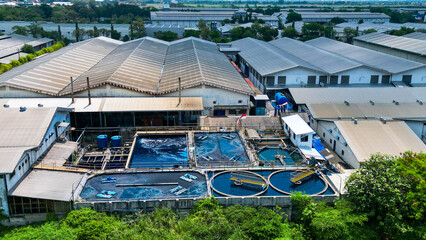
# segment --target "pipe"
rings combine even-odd
[[[89,77],[85,78],[87,79],[87,85],[88,95],[89,105],[91,105],[91,99],[90,90]]]
[[[72,100],[72,104],[75,102],[74,97],[74,92],[73,83],[73,79],[74,78],[70,77],[71,85],[71,92]]]

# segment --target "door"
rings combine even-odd
[[[333,151],[337,150],[336,149],[336,140],[334,140],[333,145]]]

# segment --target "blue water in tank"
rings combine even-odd
[[[98,148],[106,148],[108,144],[108,139],[107,135],[98,135],[97,138],[97,142]]]
[[[112,137],[111,138],[111,147],[121,147],[121,136],[114,136]]]

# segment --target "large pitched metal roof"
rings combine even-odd
[[[55,95],[70,83],[70,77],[76,78],[99,62],[103,58],[118,46],[122,42],[103,37],[98,37],[74,44],[68,47],[63,48],[53,53],[39,58],[0,75],[0,83],[17,88],[50,95]]]
[[[356,18],[356,19],[360,18],[385,19],[389,19],[391,18],[387,15],[383,13],[360,12],[300,12],[301,16],[302,14],[302,19],[319,19],[324,18],[326,19],[331,18],[338,17],[346,19],[351,18]]]
[[[299,67],[305,68],[317,72],[327,74],[324,71],[293,55],[288,53],[273,45],[263,41],[251,38],[246,38],[232,42],[231,41],[232,46],[240,49],[239,55],[246,61],[258,72],[263,76]]]
[[[426,119],[426,104],[414,103],[378,103],[374,104],[366,103],[353,103],[348,105],[344,103],[339,103],[335,104],[306,104],[313,117],[317,119],[348,119],[355,118],[359,119],[372,118],[376,118],[395,119],[393,118],[402,119]]]
[[[386,34],[382,33],[373,33],[369,34],[354,38],[354,40],[368,43],[385,47],[399,50],[403,51],[422,56],[426,56],[426,41],[417,39],[410,38],[391,35]]]
[[[282,38],[269,42],[269,43],[292,55],[296,56],[304,60],[312,65],[317,67],[330,74],[334,74],[356,68],[363,67],[363,64],[351,60],[310,45],[300,41],[289,38]]]
[[[394,56],[387,54],[382,53],[368,49],[344,43],[334,40],[323,37],[315,39],[305,42],[308,44],[325,50],[339,55],[343,57],[351,59],[372,67],[374,68],[383,70],[393,74],[399,73],[419,68],[423,68],[426,66],[421,63],[412,61]]]
[[[102,85],[108,84],[154,95],[159,95],[179,90],[178,78],[181,77],[181,86],[183,89],[201,85],[206,85],[247,94],[251,94],[252,90],[237,71],[230,63],[227,57],[218,51],[217,46],[213,43],[195,38],[185,38],[171,43],[148,37],[125,43],[120,46],[91,69],[77,78],[74,82],[74,90],[79,91],[87,88],[86,77],[89,77],[91,87],[96,87]],[[71,88],[69,84],[59,95],[71,94]]]
[[[372,121],[358,121],[356,125],[351,121],[334,121],[339,131],[358,160],[358,161],[362,162],[370,158],[371,154],[382,153],[380,154],[398,155],[406,151],[421,152],[426,152],[426,146],[408,126],[404,121],[389,121],[385,124],[380,121],[374,120]]]
[[[296,104],[319,104],[342,103],[346,101],[350,103],[371,103],[370,101],[377,103],[392,103],[394,100],[400,102],[409,102],[413,103],[419,100],[426,103],[426,87],[407,87],[403,88],[391,87],[362,87],[354,88],[356,87],[343,88],[336,87],[332,88],[290,88],[289,91]]]
[[[403,35],[403,37],[415,39],[422,40],[426,41],[426,33],[420,32],[414,32],[409,34]]]

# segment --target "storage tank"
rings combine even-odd
[[[275,94],[275,99],[277,103],[278,106],[281,106],[285,104],[286,103],[288,103],[288,100],[283,93],[282,93],[279,92]]]
[[[121,136],[114,136],[112,137],[111,138],[111,147],[121,147]]]
[[[108,144],[108,139],[107,135],[98,135],[97,138],[97,144],[98,148],[106,148]]]

